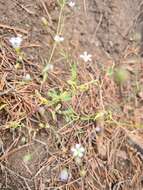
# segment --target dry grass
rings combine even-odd
[[[114,75],[109,76],[107,71],[114,65],[114,60],[111,58],[106,59],[106,54],[96,53],[96,63],[101,54],[105,57],[103,60],[104,68],[97,64],[84,65],[80,60],[77,64],[77,70],[73,71],[78,82],[74,84],[74,88],[67,82],[72,79],[72,74],[71,68],[76,59],[61,57],[63,67],[55,66],[54,70],[49,72],[46,82],[42,83],[42,77],[43,66],[33,62],[24,55],[23,59],[19,63],[20,67],[16,69],[16,64],[18,60],[18,56],[9,43],[8,38],[1,37],[0,42],[0,77],[0,113],[1,153],[0,160],[1,172],[0,181],[1,189],[5,189],[52,190],[58,189],[75,190],[80,189],[84,190],[119,189],[127,190],[130,189],[143,190],[143,167],[143,155],[142,132],[140,128],[142,122],[140,113],[142,110],[140,97],[138,97],[134,94],[135,82],[139,82],[142,77],[140,73],[141,65],[135,67],[140,72],[136,81],[131,69],[130,78],[123,84],[119,84],[115,82]],[[78,143],[82,144],[86,151],[81,163],[77,164],[71,153],[71,147]],[[70,100],[61,99],[55,102],[47,93],[53,89],[60,94],[66,91],[70,94]],[[66,182],[61,182],[59,178],[60,171],[66,167],[71,175]],[[128,56],[133,54],[137,54],[135,50],[131,51],[128,47],[120,62],[127,60]],[[0,26],[11,31],[26,32],[25,30],[4,25]],[[24,77],[28,72],[33,79],[25,82]],[[26,163],[23,159],[27,155],[31,156]],[[135,68],[133,63],[129,69]],[[34,47],[30,43],[28,47]],[[24,52],[24,45],[21,50]],[[55,58],[56,62],[60,59]],[[64,111],[68,111],[66,115]]]

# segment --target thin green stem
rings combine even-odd
[[[49,64],[50,64],[54,54],[57,46],[57,42],[55,41],[53,45],[53,47],[49,58],[48,62],[43,70],[44,77],[43,78],[47,78],[44,76],[47,76],[47,74],[46,74],[48,70],[49,66]],[[60,11],[58,23],[56,34],[57,35],[59,35],[61,31],[61,27],[62,17],[64,6],[62,6]]]

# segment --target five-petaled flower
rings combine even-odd
[[[75,146],[71,148],[71,151],[73,155],[73,157],[80,158],[82,158],[83,157],[85,152],[85,148],[80,144],[76,144]]]
[[[64,37],[57,35],[54,37],[54,40],[57,42],[63,42],[64,41]]]
[[[80,55],[80,59],[81,57],[84,61],[85,62],[92,61],[91,56],[92,58],[92,55],[87,53],[86,51],[84,52],[82,52],[84,53]]]
[[[20,35],[16,37],[11,37],[9,40],[9,41],[14,49],[19,49],[23,40],[21,36]]]
[[[72,8],[75,6],[75,2],[73,1],[69,1],[68,5]]]

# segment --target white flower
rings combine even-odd
[[[73,146],[71,149],[73,156],[74,157],[78,157],[79,158],[83,157],[85,150],[84,146],[83,148],[81,144],[76,144],[74,148]]]
[[[67,4],[72,8],[75,6],[75,2],[73,1],[71,1]]]
[[[32,79],[30,74],[26,74],[23,79],[26,81],[30,81]]]
[[[64,41],[64,37],[57,35],[54,37],[54,40],[57,42],[63,42]]]
[[[11,42],[12,47],[16,49],[16,48],[20,48],[21,44],[23,40],[21,36],[20,35],[16,37],[11,37],[9,40],[10,44]]]
[[[81,57],[84,61],[85,62],[92,61],[91,57],[93,56],[90,54],[89,54],[85,51],[84,53],[80,55],[80,59]]]
[[[59,177],[60,181],[64,182],[68,181],[68,180],[70,176],[69,171],[68,172],[67,168],[64,168],[60,173]]]
[[[48,71],[53,71],[54,67],[53,68],[53,64],[48,64],[47,63],[46,68]]]
[[[45,73],[49,71],[53,71],[54,67],[53,64],[46,64],[45,68],[43,69],[43,73]]]

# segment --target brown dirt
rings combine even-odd
[[[50,55],[59,15],[59,8],[55,0],[0,0],[0,67],[0,92],[13,87],[17,90],[0,96],[0,103],[6,102],[8,109],[0,110],[1,144],[0,167],[0,189],[15,190],[53,190],[57,189],[82,190],[143,190],[143,138],[142,129],[134,129],[132,132],[132,126],[143,126],[143,76],[142,71],[143,67],[142,62],[142,43],[143,39],[142,26],[142,10],[143,6],[141,0],[84,0],[86,1],[77,0],[75,8],[72,9],[67,6],[64,14],[65,18],[64,22],[63,35],[65,39],[64,44],[59,46],[52,61],[55,68],[54,72],[50,74],[49,80],[44,86],[40,86],[41,73],[44,66]],[[101,89],[92,85],[88,93],[84,93],[73,99],[72,105],[79,114],[94,113],[105,108],[113,112],[113,118],[118,122],[105,123],[105,121],[99,121],[77,122],[65,129],[62,119],[59,117],[56,121],[52,121],[51,116],[51,108],[46,108],[47,115],[42,118],[39,115],[39,105],[36,98],[33,96],[35,89],[40,91],[45,96],[50,87],[56,88],[59,86],[64,89],[66,85],[66,81],[69,77],[69,65],[58,53],[62,50],[68,52],[75,59],[79,60],[79,77],[82,82],[92,79],[96,79],[105,82]],[[14,67],[16,56],[9,43],[9,38],[14,35],[21,33],[25,39],[22,46],[25,56],[24,65],[22,69],[16,71]],[[107,69],[113,65],[126,67],[130,76],[126,84],[120,87],[110,78],[106,74]],[[77,167],[73,159],[71,158],[70,147],[79,141],[85,145],[87,151],[81,168]],[[66,184],[59,181],[59,171],[65,167],[69,168],[72,176]],[[93,62],[84,66],[80,60],[78,55],[86,50],[93,55]],[[30,73],[34,80],[24,86],[19,86],[19,82],[25,72]],[[26,128],[14,129],[10,129],[10,121],[22,121]],[[46,122],[51,124],[52,128],[41,129],[37,128],[40,122]],[[45,17],[49,22],[48,28],[44,27],[41,21],[41,17]],[[32,155],[31,159],[27,164],[23,160],[24,156],[28,153]],[[85,177],[81,178],[78,171],[82,168],[87,170]],[[100,127],[104,129],[100,134],[96,133],[95,127]],[[137,83],[140,87],[140,91],[136,93],[136,87]],[[142,37],[138,40],[134,37],[139,35]],[[47,9],[51,19],[50,20],[46,11]],[[23,136],[27,142],[22,142]],[[67,107],[66,103],[63,107]]]

